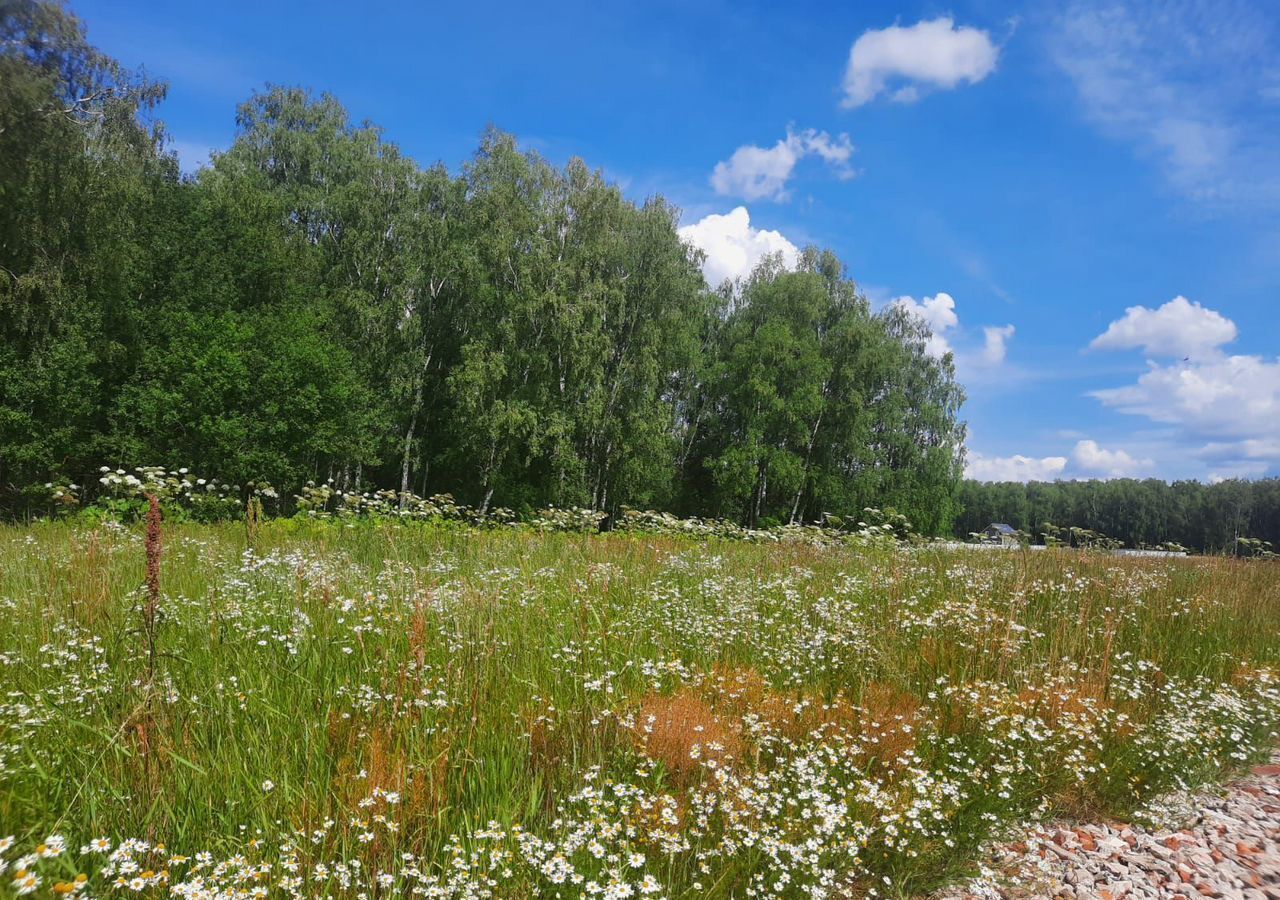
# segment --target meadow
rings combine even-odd
[[[142,524],[48,522],[0,529],[0,894],[424,897],[819,897],[915,895],[973,874],[980,845],[1018,823],[1056,816],[1134,816],[1164,792],[1216,780],[1275,744],[1280,701],[1280,564],[1219,558],[1125,559],[1070,550],[982,552],[799,532],[772,542],[651,532],[576,534],[543,529],[293,518],[246,524],[165,524],[154,628],[147,628],[146,558]]]

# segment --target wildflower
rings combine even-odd
[[[40,878],[35,874],[24,868],[16,871],[12,883],[15,892],[19,895],[24,895],[32,893],[38,888],[41,882]]]

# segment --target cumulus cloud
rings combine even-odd
[[[842,105],[849,109],[868,103],[886,91],[890,91],[890,99],[899,102],[914,102],[928,89],[951,89],[962,83],[977,83],[987,77],[996,67],[999,51],[987,32],[968,26],[956,27],[954,20],[945,16],[906,27],[895,25],[883,29],[865,31],[852,45],[843,84],[845,96]]]
[[[966,477],[984,481],[1050,481],[1055,479],[1080,477],[1097,478],[1133,477],[1150,471],[1156,464],[1152,459],[1135,457],[1123,449],[1106,449],[1090,438],[1076,441],[1070,456],[1058,455],[1035,457],[1018,454],[1007,456],[988,456],[978,453],[970,453],[967,458],[965,473]]]
[[[717,162],[710,179],[713,189],[720,195],[741,197],[749,201],[765,199],[781,202],[788,200],[790,196],[787,185],[800,161],[809,156],[817,157],[833,167],[840,178],[848,178],[854,176],[849,164],[854,148],[847,133],[833,138],[828,133],[809,129],[798,133],[788,129],[786,136],[770,148],[748,145],[740,146],[728,160]]]
[[[967,346],[957,350],[953,345],[954,339],[960,332],[960,321],[954,298],[948,293],[940,292],[932,297],[925,297],[919,301],[909,296],[896,297],[890,304],[900,307],[921,320],[929,327],[931,334],[925,345],[926,352],[937,359],[954,352],[957,366],[965,377],[982,376],[983,371],[999,366],[1005,361],[1009,341],[1016,332],[1013,325],[983,327],[983,344],[979,347]]]
[[[745,278],[766,254],[780,253],[785,266],[793,268],[799,260],[799,248],[778,231],[753,228],[748,210],[741,205],[726,214],[710,214],[695,223],[679,228],[680,238],[692,243],[704,252],[703,272],[708,284],[716,288],[727,279]]]
[[[952,348],[945,333],[957,327],[959,322],[952,296],[944,292],[940,292],[933,297],[925,297],[920,302],[909,296],[899,297],[892,301],[893,305],[899,306],[923,321],[930,329],[931,335],[926,344],[926,352],[935,357],[940,358],[951,352]]]
[[[1233,442],[1214,442],[1206,445],[1196,453],[1199,458],[1209,460],[1280,460],[1280,437],[1270,439],[1249,439]]]
[[[1219,348],[1237,336],[1236,324],[1219,313],[1179,297],[1154,312],[1140,307],[1130,309],[1092,344],[1110,349],[1140,348],[1150,356],[1183,357],[1168,364],[1149,361],[1147,370],[1132,384],[1092,391],[1092,396],[1109,408],[1173,427],[1173,439],[1190,456],[1212,463],[1216,472],[1259,474],[1280,466],[1280,358],[1269,359],[1259,355],[1227,355]]]
[[[1144,416],[1155,421],[1180,426],[1191,434],[1216,439],[1229,438],[1239,440],[1280,438],[1280,359],[1268,360],[1259,355],[1222,356],[1188,365],[1160,365],[1153,362],[1134,384],[1094,391],[1092,395],[1106,405],[1125,413]]]
[[[1129,477],[1149,470],[1155,465],[1152,459],[1136,459],[1123,449],[1109,450],[1101,447],[1095,440],[1079,440],[1074,449],[1072,459],[1074,466],[1083,474],[1107,477]]]
[[[1068,462],[1065,456],[1053,456],[1037,458],[1020,455],[1001,457],[986,456],[978,453],[969,453],[966,459],[965,477],[982,481],[1050,481],[1061,475]]]
[[[1094,349],[1116,350],[1140,348],[1150,356],[1183,357],[1198,357],[1217,352],[1217,348],[1236,339],[1238,331],[1233,321],[1180,295],[1154,310],[1140,305],[1127,308],[1124,317],[1112,322],[1104,333],[1095,338],[1089,346]]]
[[[1212,442],[1199,449],[1194,455],[1211,466],[1209,481],[1214,482],[1230,478],[1258,477],[1266,474],[1269,468],[1280,462],[1280,437],[1265,439],[1246,439],[1238,441]]]

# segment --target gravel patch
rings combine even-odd
[[[1183,827],[1146,827],[1121,823],[1054,826],[1035,830],[1018,841],[996,847],[977,881],[936,895],[936,899],[1063,897],[1138,900],[1142,898],[1240,898],[1244,900],[1280,900],[1280,751],[1268,765],[1260,766],[1223,792],[1167,799],[1159,806],[1162,822],[1176,815]]]

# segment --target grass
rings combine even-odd
[[[144,631],[146,564],[141,526],[47,524],[0,528],[0,830],[5,892],[325,895],[700,897],[910,895],[969,874],[979,845],[1015,822],[1059,814],[1129,816],[1161,792],[1217,778],[1272,745],[1280,718],[1280,566],[1222,559],[1125,559],[1067,551],[987,553],[794,541],[770,545],[661,535],[583,535],[332,521],[278,520],[255,525],[166,525],[154,669]]]

